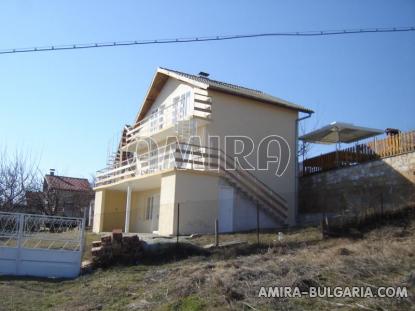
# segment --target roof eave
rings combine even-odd
[[[180,75],[167,69],[166,69],[159,67],[156,71],[164,74],[170,77],[172,77],[176,79],[190,84],[200,88],[206,89],[210,86],[208,84],[200,82],[194,80]]]

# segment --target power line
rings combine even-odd
[[[368,33],[380,33],[403,32],[415,31],[415,27],[396,27],[392,28],[372,28],[356,29],[334,30],[313,31],[291,32],[277,32],[252,34],[232,35],[223,35],[199,37],[176,38],[164,39],[146,40],[124,41],[105,42],[97,43],[76,44],[62,45],[57,45],[23,48],[17,48],[0,50],[0,54],[8,54],[19,53],[52,51],[67,50],[84,49],[110,47],[141,45],[162,44],[185,43],[199,42],[218,41],[253,38],[266,37],[292,36],[297,37],[323,36],[344,35]]]

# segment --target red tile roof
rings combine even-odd
[[[84,178],[78,178],[62,176],[52,175],[45,175],[45,179],[48,185],[49,189],[62,190],[69,191],[92,192],[92,189],[90,185],[88,180]]]

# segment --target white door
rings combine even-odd
[[[152,231],[158,231],[159,227],[159,219],[160,201],[160,195],[158,194],[153,196],[153,203],[152,222]]]
[[[219,232],[233,232],[233,215],[234,191],[232,187],[220,187],[219,192]]]

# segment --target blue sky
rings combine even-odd
[[[309,130],[336,120],[377,128],[396,127],[404,130],[415,129],[415,32],[386,34],[367,34],[344,36],[301,38],[270,38],[190,44],[142,46],[54,52],[0,55],[0,148],[24,150],[40,161],[41,169],[55,168],[59,174],[89,177],[93,173],[104,166],[109,142],[115,139],[124,123],[131,123],[140,106],[156,68],[162,66],[192,73],[207,71],[214,78],[262,90],[277,96],[311,108],[317,112],[307,124]],[[59,1],[1,0],[0,5],[0,49],[58,44],[230,34],[282,31],[295,31],[376,27],[415,26],[415,1],[353,1],[145,1]]]

